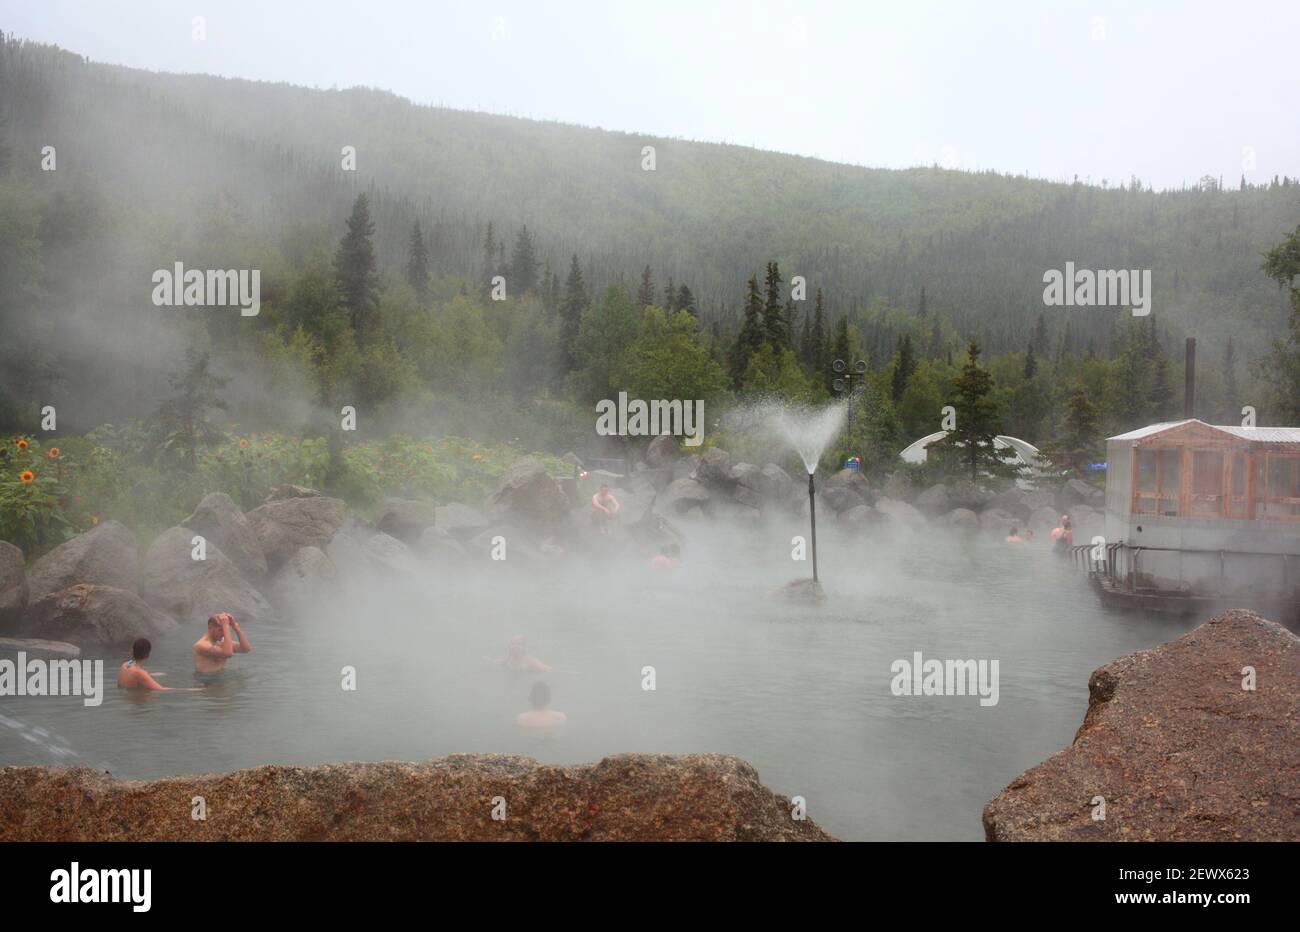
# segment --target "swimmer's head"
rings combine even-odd
[[[551,698],[551,693],[549,688],[546,683],[539,681],[534,683],[530,691],[529,699],[532,706],[537,709],[542,709],[549,705]]]
[[[151,642],[145,638],[140,638],[135,640],[132,646],[132,658],[138,662],[148,659],[151,653]]]
[[[606,484],[602,484],[599,489],[600,493],[603,495],[608,494],[609,490],[609,486]]]
[[[1013,526],[1010,530],[1009,536],[1016,536],[1018,532],[1018,527]]]
[[[225,612],[218,612],[209,617],[207,624],[209,634],[216,636],[220,635],[222,631],[223,623],[229,623],[233,621],[233,616]]]

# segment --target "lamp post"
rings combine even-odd
[[[853,444],[852,425],[853,401],[854,396],[861,393],[865,387],[864,383],[868,365],[866,361],[860,359],[851,366],[843,359],[835,359],[832,364],[832,369],[837,376],[832,383],[832,388],[837,394],[847,398],[848,403],[847,418],[847,433],[851,449]]]

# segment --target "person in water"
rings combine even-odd
[[[233,616],[226,612],[219,612],[208,618],[206,634],[196,642],[192,650],[195,670],[201,679],[215,677],[223,672],[228,659],[236,653],[250,653],[252,645]]]
[[[621,507],[619,502],[612,494],[608,486],[603,484],[592,498],[592,512],[593,522],[602,535],[608,533],[610,524],[618,513]]]
[[[517,723],[520,727],[535,731],[550,731],[564,724],[567,720],[565,713],[549,708],[551,693],[545,682],[537,681],[531,688],[529,699],[533,708],[517,716]]]
[[[1019,536],[1018,527],[1011,527],[1009,535],[1005,538],[1005,542],[1010,543],[1023,543],[1024,539]]]
[[[650,560],[652,567],[661,568],[669,568],[681,566],[680,555],[680,547],[675,543],[670,543],[661,547],[660,553]]]
[[[140,638],[132,644],[132,658],[121,665],[117,675],[117,686],[122,689],[138,689],[154,691],[199,691],[201,687],[181,688],[172,688],[163,686],[156,681],[155,677],[166,675],[162,673],[151,674],[142,666],[151,654],[152,645],[148,639]]]
[[[540,673],[551,672],[552,667],[535,657],[526,655],[524,637],[516,634],[509,642],[506,656],[496,661],[512,672],[520,673],[535,672]]]
[[[1060,550],[1068,549],[1072,544],[1072,526],[1070,517],[1067,515],[1062,515],[1060,525],[1051,531],[1051,536],[1055,549]]]

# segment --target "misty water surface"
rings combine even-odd
[[[109,685],[102,707],[86,709],[79,698],[0,698],[0,762],[7,764],[87,764],[126,779],[229,770],[268,763],[303,764],[357,760],[420,760],[456,752],[515,753],[554,763],[588,762],[618,752],[725,752],[751,761],[771,789],[806,798],[810,817],[843,839],[980,839],[982,805],[1018,773],[1069,744],[1086,710],[1089,672],[1114,657],[1168,640],[1193,627],[1195,620],[1144,619],[1102,611],[1080,573],[1042,543],[1023,548],[938,534],[850,543],[823,536],[820,568],[830,599],[821,607],[794,606],[769,596],[769,589],[800,574],[790,557],[790,528],[740,532],[686,525],[690,539],[679,571],[653,571],[639,559],[566,557],[539,573],[509,560],[468,571],[433,573],[420,586],[356,585],[327,608],[275,625],[247,626],[256,651],[231,659],[227,682],[204,693],[128,697]],[[975,697],[894,697],[889,664],[916,652],[938,659],[999,659],[1000,702],[986,709]],[[515,633],[527,636],[529,652],[565,671],[542,675],[570,722],[563,734],[545,740],[520,733],[514,722],[537,675],[514,675],[489,662]],[[190,647],[202,630],[181,630],[157,643],[147,668],[168,672],[167,685],[190,685]],[[358,691],[341,689],[343,666],[357,667]],[[657,690],[642,691],[642,667],[655,666]],[[110,679],[123,657],[108,657],[104,671]]]

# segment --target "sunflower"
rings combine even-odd
[[[47,457],[53,460],[59,458],[60,454],[60,449],[57,447],[50,447],[46,452]]]
[[[239,441],[239,446],[242,450],[249,446],[249,440],[241,438]]]
[[[30,484],[34,481],[35,477],[34,473],[30,470],[25,470],[19,474],[19,480],[25,484]]]
[[[17,448],[20,452],[28,449],[29,444],[27,440],[21,438],[16,441]]]
[[[91,516],[91,522],[92,526],[98,525],[99,521],[98,516]]]
[[[473,454],[472,459],[476,461],[480,461],[482,459],[482,455],[480,454]]]

